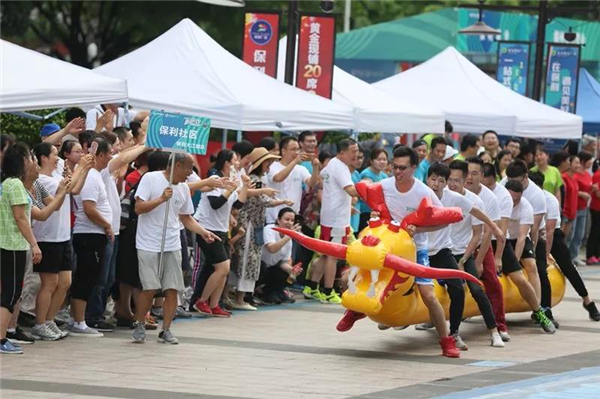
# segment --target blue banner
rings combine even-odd
[[[497,80],[505,86],[522,95],[527,95],[527,86],[530,52],[530,43],[498,42],[498,49]]]
[[[211,122],[210,119],[195,116],[152,110],[150,114],[147,136],[147,146],[162,149],[174,149],[184,151],[193,154],[202,155],[206,154]]]
[[[576,100],[580,53],[580,47],[576,45],[569,46],[558,44],[549,44],[548,51],[546,84],[544,100],[545,104],[549,105],[567,112],[575,113],[576,107]]]

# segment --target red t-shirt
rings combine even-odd
[[[578,183],[580,192],[585,192],[591,195],[592,176],[591,178],[590,174],[586,171],[574,174],[574,176]],[[588,201],[582,197],[578,197],[578,201],[577,210],[587,209],[588,205]]]
[[[567,173],[563,173],[562,176],[565,188],[565,198],[563,198],[563,206],[562,210],[564,217],[570,220],[575,220],[577,212],[578,197],[578,193],[579,189],[577,180],[573,177],[569,176]]]
[[[600,198],[595,194],[597,193],[593,193],[591,194],[592,198],[590,208],[591,209],[595,211],[600,211]],[[592,178],[592,184],[600,188],[600,169],[598,169],[595,173]]]
[[[125,192],[127,193],[138,184],[141,179],[142,176],[138,170],[134,170],[134,171],[128,174],[125,179],[126,183],[125,188]]]

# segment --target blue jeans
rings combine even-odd
[[[428,252],[427,248],[423,249],[421,249],[416,251],[417,259],[417,263],[424,266],[429,267],[430,267]],[[434,285],[433,280],[428,278],[416,277],[415,280],[416,284],[421,285]]]
[[[569,252],[572,260],[574,260],[578,257],[585,233],[587,217],[587,209],[577,210],[577,215],[573,222],[567,238],[567,242],[569,243]]]
[[[115,280],[116,261],[118,250],[118,236],[115,236],[114,242],[108,242],[106,246],[101,270],[96,283],[86,307],[85,318],[87,323],[90,324],[105,320],[103,314],[106,308],[108,296],[111,288]]]

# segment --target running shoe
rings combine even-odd
[[[342,319],[337,323],[336,329],[340,332],[345,332],[350,330],[354,326],[355,322],[362,319],[366,317],[366,315],[362,313],[356,312],[350,310],[346,310]]]
[[[23,351],[21,347],[14,344],[9,340],[8,341],[8,338],[4,344],[0,344],[0,353],[5,354],[23,354]]]
[[[192,316],[188,311],[187,313],[183,307],[184,306],[181,306],[177,307],[175,315],[176,318],[191,318]]]
[[[590,257],[589,257],[586,262],[587,265],[596,265],[600,263],[600,259],[594,256]]]
[[[541,326],[546,333],[553,334],[557,331],[554,325],[551,320],[547,317],[543,309],[540,308],[539,310],[535,312],[536,320]]]
[[[144,325],[146,330],[157,330],[158,328],[158,324],[156,320],[153,316],[151,316],[149,312],[148,312],[145,317],[145,321]],[[135,329],[135,324],[134,327]]]
[[[314,297],[314,293],[318,292],[318,289],[313,290],[308,286],[304,286],[302,293],[306,300],[307,299],[311,300],[313,299],[317,299]]]
[[[498,332],[503,342],[509,342],[510,340],[510,336],[508,332],[507,331],[503,331],[499,330]]]
[[[122,327],[132,329],[136,328],[135,327],[135,319],[131,318],[123,317],[117,317],[116,320],[116,326],[118,327]]]
[[[234,302],[233,304],[233,308],[237,310],[254,311],[258,310],[257,309],[257,308],[245,302],[240,304],[241,303]]]
[[[491,346],[494,347],[505,347],[505,344],[501,336],[498,332],[493,332],[491,336]]]
[[[592,301],[587,305],[583,304],[584,309],[588,310],[590,320],[595,321],[600,321],[600,313],[597,308],[594,302]]]
[[[193,306],[195,310],[202,314],[210,316],[212,315],[212,312],[210,307],[206,301],[201,301],[199,298]]]
[[[454,337],[456,349],[457,348],[463,351],[467,351],[468,350],[468,346],[462,339],[458,333],[456,333],[452,335],[453,339]]]
[[[552,311],[550,308],[546,308],[544,312],[545,314],[550,320],[554,325],[556,329],[559,329],[559,323],[554,319]]]
[[[35,339],[24,332],[18,324],[14,332],[6,332],[6,336],[13,344],[20,344],[16,346],[25,345],[29,345],[34,343]]]
[[[86,325],[85,328],[80,328],[75,325],[73,325],[70,331],[71,335],[76,336],[94,338],[99,338],[104,336],[103,333],[97,331],[97,330]]]
[[[278,294],[283,303],[295,303],[296,301],[293,294],[288,289],[284,289]]]
[[[382,324],[378,324],[377,326],[380,331],[384,331],[389,329],[392,327]]]
[[[157,319],[162,320],[163,316],[163,311],[161,307],[152,307],[150,312],[152,316],[156,318]]]
[[[156,340],[160,343],[164,343],[174,345],[180,344],[178,340],[170,330],[171,329],[167,329],[160,332],[158,336],[158,340]]]
[[[46,324],[51,331],[60,336],[59,340],[60,339],[66,338],[69,334],[69,332],[68,331],[64,331],[59,328],[55,322],[47,322]]]
[[[434,328],[434,325],[431,323],[423,323],[421,324],[417,324],[415,327],[416,330],[423,331],[429,330]]]
[[[146,332],[144,323],[136,322],[136,325],[132,335],[132,341],[135,343],[141,343],[145,342],[146,338]]]
[[[34,339],[38,340],[51,341],[55,341],[61,338],[61,334],[57,334],[52,330],[45,324],[41,325],[37,325],[32,328],[32,335]]]
[[[460,356],[460,352],[456,347],[455,341],[454,337],[450,336],[449,336],[442,338],[439,342],[439,343],[442,349],[442,352],[443,356],[451,358],[459,358]]]
[[[219,306],[214,307],[216,308],[212,308],[210,309],[212,313],[210,314],[214,317],[224,318],[228,318],[231,317],[231,313],[224,310]]]
[[[104,321],[99,321],[94,323],[90,323],[90,327],[100,332],[113,332],[115,328],[115,326],[111,324]]]
[[[321,303],[328,304],[341,304],[342,300],[340,296],[333,289],[329,295],[321,294],[323,295],[321,299],[320,300]]]

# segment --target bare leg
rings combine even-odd
[[[0,339],[5,339],[8,326],[12,315],[7,308],[1,307],[0,310]]]
[[[178,302],[178,291],[173,289],[169,289],[164,292],[165,300],[163,306],[163,330],[169,329],[175,314]]]
[[[41,286],[36,299],[36,324],[40,325],[45,323],[53,295],[57,288],[59,279],[59,275],[56,273],[39,273],[41,281]]]
[[[21,300],[19,299],[15,305],[13,311],[12,315],[9,322],[8,328],[13,329],[17,327],[18,318],[20,314]]]
[[[525,269],[527,273],[529,282],[533,288],[537,298],[540,300],[541,296],[541,285],[536,263],[535,259],[525,259],[521,261],[521,262]]]
[[[121,317],[129,318],[133,316],[133,313],[131,307],[131,303],[132,293],[134,288],[128,285],[123,283],[119,283],[119,289],[120,297],[118,301],[116,301],[116,316]]]
[[[332,258],[334,257],[326,256],[324,263],[324,288],[332,288],[334,284],[336,272],[337,271],[336,266],[337,262],[337,258]]]
[[[509,274],[508,276],[512,282],[516,285],[520,293],[523,298],[529,305],[532,311],[536,311],[540,309],[540,304],[537,298],[534,290],[530,283],[526,280],[524,275],[522,271],[517,271]]]
[[[313,263],[312,262],[310,274],[311,273],[309,280],[318,283],[320,283],[321,279],[323,278],[324,270],[325,257],[318,257]]]
[[[50,305],[47,312],[46,319],[48,321],[54,320],[64,301],[66,296],[66,294],[71,285],[72,271],[60,271],[58,275],[58,284],[54,293],[51,300]]]
[[[144,290],[139,293],[136,304],[136,312],[135,319],[140,323],[145,324],[145,317],[151,306],[153,298],[155,294],[155,290]]]
[[[75,322],[84,322],[85,320],[85,311],[87,303],[88,302],[80,299],[75,299],[73,298],[71,302],[71,311]]]
[[[206,301],[210,300],[209,306],[213,308],[217,306],[226,283],[230,268],[230,260],[227,260],[214,265],[215,270],[209,278],[200,299],[202,301]]]
[[[421,285],[417,284],[421,297],[429,312],[430,318],[436,329],[440,338],[446,338],[449,334],[449,330],[445,318],[444,311],[435,294],[433,285]]]

